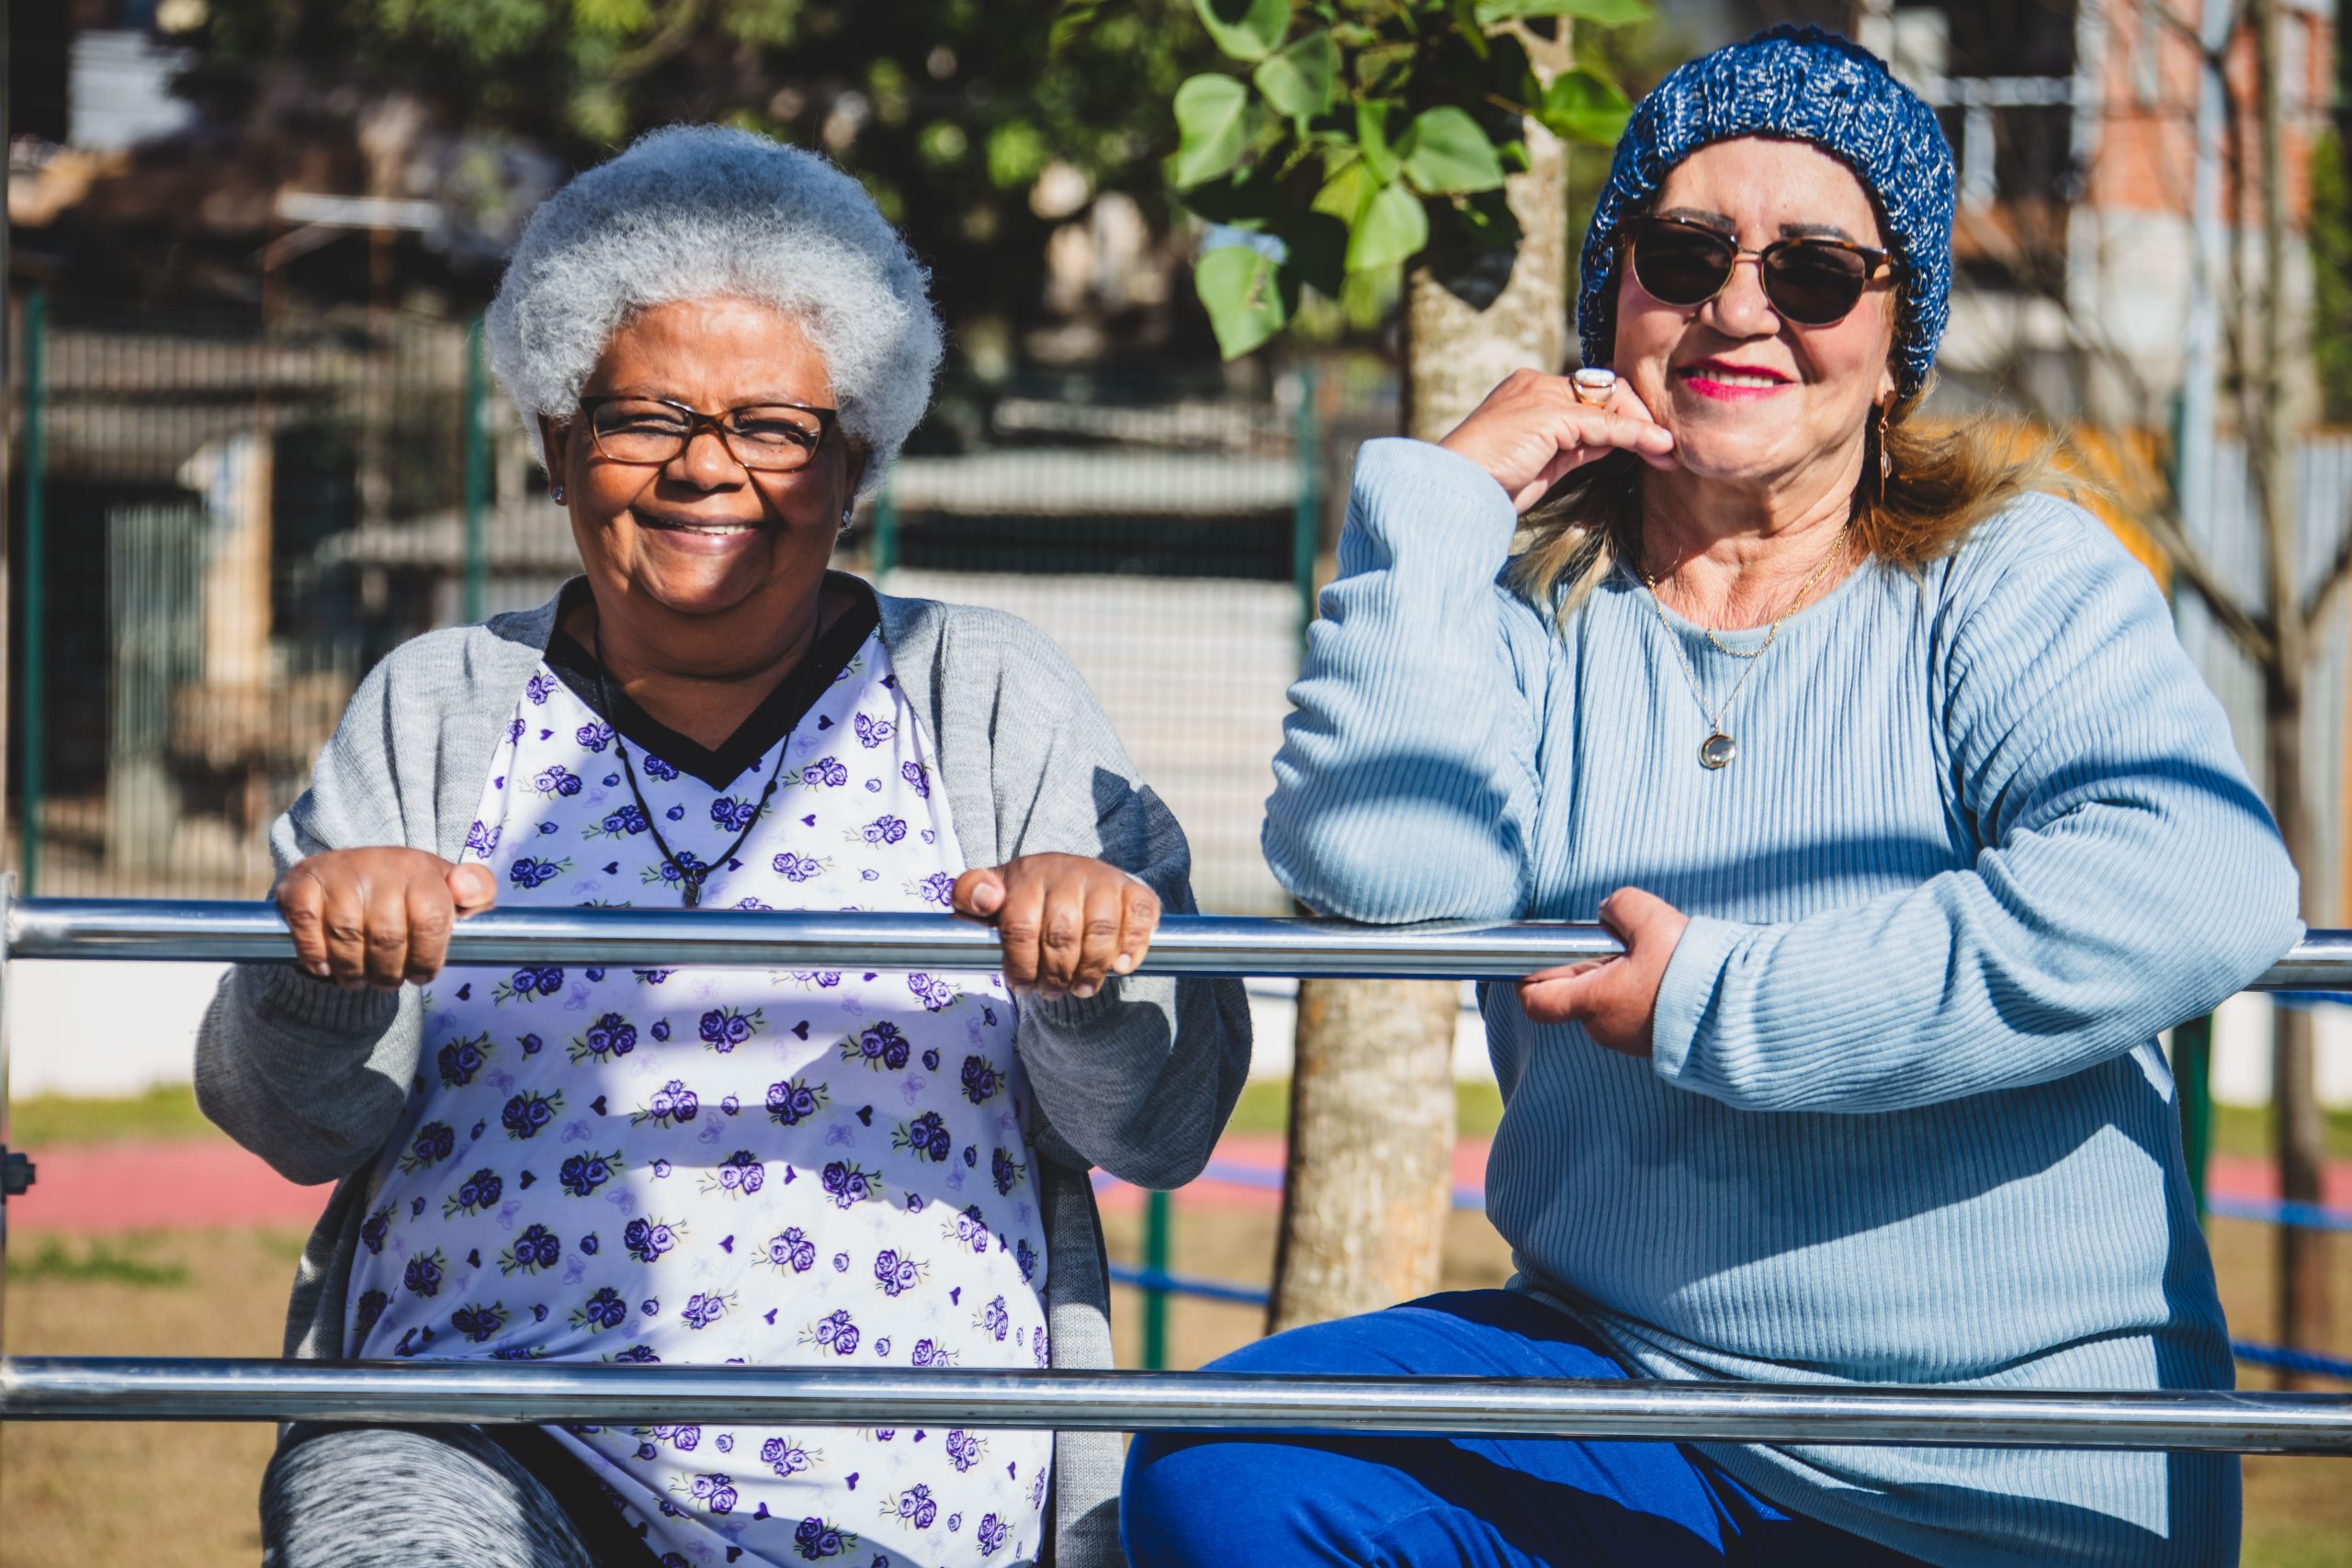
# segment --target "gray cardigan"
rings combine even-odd
[[[1112,979],[1093,998],[1023,1002],[1016,1045],[1034,1092],[1030,1136],[1047,1242],[1051,1358],[1057,1367],[1110,1364],[1107,1267],[1087,1168],[1152,1188],[1182,1185],[1203,1168],[1247,1074],[1250,1035],[1246,1000],[1239,982],[1143,976]],[[1043,633],[1002,613],[877,595],[883,636],[906,695],[928,722],[965,857],[976,866],[1048,851],[1095,856],[1142,877],[1172,914],[1193,911],[1187,844],[1173,817],[1140,779],[1081,678]],[[285,1337],[288,1357],[342,1357],[344,1304],[369,1168],[405,1108],[423,1044],[419,992],[345,992],[285,965],[240,965],[225,977],[197,1040],[196,1089],[205,1113],[291,1180],[337,1184],[300,1263]],[[317,762],[311,786],[271,829],[278,866],[332,848],[404,844],[455,860],[480,800],[501,729],[549,639],[554,601],[536,610],[418,637],[397,649],[364,680]],[[1121,1450],[1114,1434],[1058,1433],[1050,1557],[1063,1568],[1120,1563],[1115,1508]]]

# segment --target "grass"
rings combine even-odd
[[[17,1100],[10,1106],[10,1142],[25,1149],[116,1141],[157,1142],[220,1136],[197,1106],[192,1088],[161,1085],[131,1099],[90,1099],[44,1094]],[[2260,1107],[2216,1106],[2212,1140],[2216,1153],[2266,1156],[2272,1148],[2268,1112]],[[1253,1080],[1246,1085],[1230,1123],[1233,1132],[1279,1134],[1287,1125],[1289,1086],[1287,1080]],[[1500,1119],[1499,1089],[1489,1082],[1457,1084],[1457,1133],[1464,1138],[1490,1138]],[[2327,1143],[2332,1156],[2352,1158],[2352,1108],[2327,1112]]]
[[[2212,1151],[2230,1155],[2268,1157],[2275,1148],[2268,1108],[2216,1104],[2212,1127]],[[2340,1108],[2325,1111],[2325,1145],[2329,1157],[2352,1158],[2352,1108]]]
[[[1288,1080],[1260,1079],[1247,1082],[1228,1125],[1228,1131],[1250,1134],[1281,1134],[1287,1129],[1290,1086]],[[1457,1136],[1467,1139],[1490,1138],[1501,1118],[1501,1100],[1498,1087],[1488,1082],[1457,1083]]]
[[[170,1287],[185,1283],[188,1277],[187,1267],[177,1263],[152,1261],[103,1238],[94,1239],[77,1252],[67,1248],[54,1236],[44,1237],[39,1251],[27,1258],[21,1248],[6,1261],[6,1282],[12,1289],[40,1282],[107,1282],[137,1287]]]
[[[118,1568],[250,1568],[261,1552],[255,1508],[259,1479],[275,1438],[268,1424],[32,1423],[0,1426],[0,1568],[46,1568],[65,1562]],[[8,1269],[5,1348],[12,1354],[271,1357],[279,1353],[285,1302],[303,1238],[292,1232],[244,1231],[141,1233],[63,1256],[85,1268],[44,1269]],[[126,1477],[137,1477],[135,1506],[111,1502]],[[135,1280],[111,1266],[123,1258],[136,1261]]]
[[[198,1107],[193,1089],[186,1085],[154,1087],[137,1096],[119,1099],[93,1099],[58,1095],[35,1096],[11,1101],[9,1108],[9,1143],[36,1154],[42,1147],[111,1142],[164,1142],[221,1136]]]

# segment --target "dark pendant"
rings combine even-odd
[[[1735,760],[1737,754],[1737,744],[1734,739],[1719,731],[1710,735],[1699,749],[1699,757],[1703,766],[1712,771],[1719,771]]]
[[[690,874],[682,878],[684,907],[689,909],[698,908],[701,893],[701,880]],[[1721,764],[1709,764],[1715,767]]]

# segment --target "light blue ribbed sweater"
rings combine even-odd
[[[1788,621],[1724,721],[1742,752],[1720,773],[1696,760],[1706,725],[1669,634],[1714,705],[1742,668],[1620,571],[1561,627],[1498,584],[1516,522],[1500,487],[1475,465],[1432,446],[1388,439],[1362,450],[1339,559],[1293,700],[1263,839],[1275,874],[1308,906],[1359,920],[1589,919],[1614,888],[1641,886],[1693,916],[1663,980],[1649,1061],[1607,1053],[1573,1028],[1533,1025],[1504,985],[1482,999],[1506,1109],[1488,1165],[1487,1208],[1530,1290],[1583,1320],[1644,1376],[2109,1388],[2228,1387],[2233,1370],[2208,1254],[2190,1208],[2169,1070],[2153,1036],[2243,987],[2299,938],[2295,873],[2149,577],[2086,513],[2041,494],[2016,503],[1919,576],[1867,565]],[[1706,1453],[1770,1500],[1938,1563],[2199,1564],[2236,1561],[2238,1465],[2225,1457],[1722,1445]]]

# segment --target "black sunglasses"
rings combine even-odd
[[[1740,256],[1758,257],[1761,288],[1776,312],[1790,321],[1807,326],[1827,326],[1845,319],[1883,270],[1891,276],[1895,267],[1887,252],[1827,236],[1779,240],[1758,252],[1743,251],[1734,237],[1699,224],[1669,218],[1645,216],[1627,220],[1621,229],[1636,283],[1657,301],[1682,309],[1704,305],[1728,285]]]

